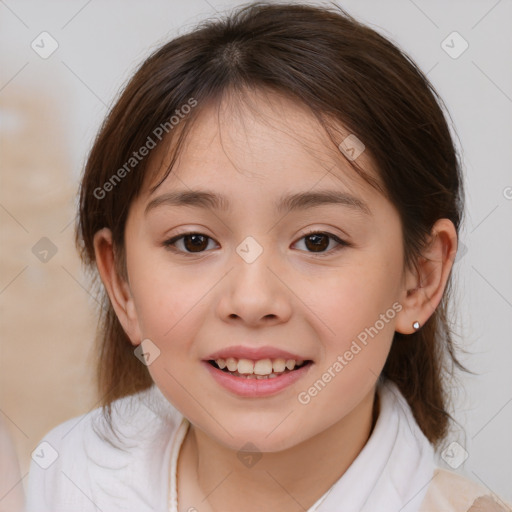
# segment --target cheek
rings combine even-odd
[[[377,323],[377,328],[386,338],[392,336],[396,312],[392,307],[398,295],[397,290],[398,268],[369,257],[362,256],[349,265],[329,273],[319,274],[318,279],[311,280],[307,285],[303,284],[297,292],[316,319],[315,323],[320,326],[330,347],[342,350],[349,346],[352,340]],[[384,320],[380,321],[382,315],[384,315]]]
[[[394,276],[378,265],[371,265],[361,260],[359,265],[350,266],[350,272],[340,272],[325,281],[324,285],[313,290],[305,301],[314,313],[310,317],[310,323],[314,321],[317,332],[323,331],[323,355],[316,372],[304,385],[297,400],[306,415],[305,422],[312,418],[322,418],[326,425],[331,424],[358,405],[374,386],[387,358],[393,338],[397,304],[394,300]],[[312,429],[315,421],[311,420]]]
[[[311,312],[310,321],[315,323],[317,331],[323,333],[323,356],[314,379],[304,385],[302,403],[311,415],[322,414],[327,422],[334,421],[341,411],[350,411],[371,390],[383,368],[393,341],[395,319],[400,306],[396,301],[399,270],[398,263],[390,265],[385,261],[394,261],[391,256],[371,259],[371,254],[367,257],[360,257],[350,265],[316,281],[315,285],[300,290]],[[383,252],[374,251],[377,255]]]
[[[127,263],[130,277],[132,294],[139,323],[144,336],[164,344],[172,338],[177,339],[176,333],[195,324],[191,320],[203,307],[202,299],[216,280],[199,276],[197,272],[193,270],[193,266],[173,265],[165,250],[145,249],[142,243],[140,248],[134,247]],[[188,337],[193,333],[193,329],[188,331]]]
[[[145,251],[139,248],[134,250],[128,263],[133,297],[138,320],[143,338],[148,338],[153,343],[148,345],[157,355],[148,367],[153,380],[171,403],[180,410],[190,416],[190,391],[199,396],[193,389],[191,378],[197,368],[191,366],[188,362],[200,359],[200,355],[194,343],[202,324],[200,318],[208,314],[207,293],[216,280],[212,277],[199,276],[197,272],[192,270],[192,266],[187,268],[174,266],[162,255],[154,254],[160,251],[149,250]]]

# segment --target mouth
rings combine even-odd
[[[313,360],[304,360],[302,361],[278,359],[274,360],[266,359],[257,361],[253,361],[245,359],[237,360],[233,358],[228,358],[227,360],[221,359],[207,361],[212,367],[229,375],[243,379],[249,380],[253,379],[262,380],[274,379],[279,378],[287,374],[292,373],[312,364]]]
[[[300,360],[279,358],[273,359],[237,359],[232,357],[213,359],[209,358],[201,361],[215,382],[222,387],[238,397],[249,398],[267,398],[276,396],[302,379],[309,373],[314,365],[314,361],[306,359]]]

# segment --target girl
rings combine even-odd
[[[436,93],[417,66],[393,44],[337,7],[258,3],[245,6],[223,20],[210,21],[164,45],[143,63],[105,120],[89,156],[81,186],[77,242],[85,264],[98,271],[106,292],[100,323],[98,377],[102,408],[57,426],[38,447],[30,473],[27,511],[170,511],[174,512],[337,511],[448,511],[505,510],[507,505],[479,485],[436,465],[433,451],[448,434],[448,379],[457,363],[446,311],[464,204],[460,164]]]

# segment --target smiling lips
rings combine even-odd
[[[287,351],[281,350],[270,346],[253,348],[239,345],[226,348],[212,354],[208,357],[207,362],[214,363],[216,367],[237,376],[245,375],[250,376],[265,376],[274,377],[286,371],[292,371],[297,367],[302,366],[307,359]]]
[[[230,372],[225,361],[223,362],[221,357],[216,360],[226,365],[223,370],[212,360],[201,362],[205,367],[213,378],[218,384],[232,393],[240,397],[253,398],[261,398],[276,395],[307,374],[313,365],[312,361],[304,361],[301,367],[295,366],[295,360],[290,360],[286,361],[282,358],[278,358],[273,361],[269,359],[258,360],[255,364],[252,360],[237,360],[233,357],[226,360],[231,364],[236,363],[237,371],[240,364],[242,371],[252,370],[251,373]],[[282,368],[284,362],[284,371],[276,374],[273,370],[273,363],[279,364],[278,369]],[[270,373],[259,375],[252,372],[256,371]],[[293,367],[293,370],[288,369],[285,362],[288,362],[288,366]]]

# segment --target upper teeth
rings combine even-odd
[[[232,357],[225,359],[216,359],[215,361],[219,368],[224,370],[225,366],[231,372],[237,372],[243,374],[270,375],[272,372],[279,373],[285,371],[285,369],[292,370],[303,363],[303,360],[298,360],[278,358],[273,360],[269,359],[264,359],[253,362],[252,360],[246,359],[242,359],[238,360]]]

